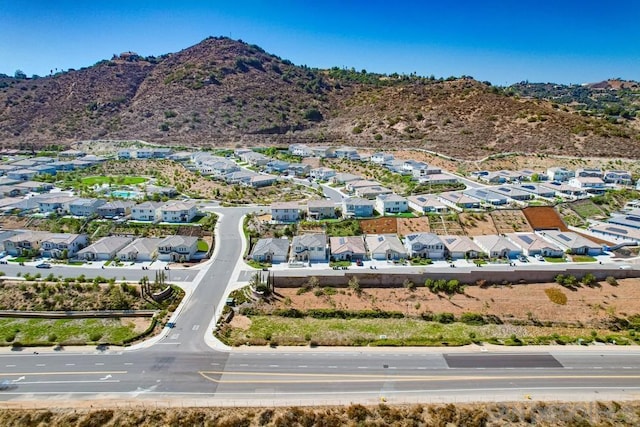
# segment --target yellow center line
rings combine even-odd
[[[33,375],[37,376],[56,375],[77,375],[100,374],[127,374],[129,371],[67,371],[63,372],[59,371],[60,372],[39,372],[5,373],[0,373],[0,376],[24,376]]]
[[[265,383],[327,383],[337,381],[354,383],[375,382],[380,380],[400,382],[414,382],[471,381],[494,380],[517,380],[540,379],[640,379],[640,375],[544,375],[538,376],[532,375],[510,376],[421,376],[367,375],[348,374],[342,375],[278,373],[241,372],[199,371],[201,376],[210,381],[222,384]],[[263,379],[233,379],[212,378],[211,375],[223,375],[228,376],[239,376],[268,377]],[[318,377],[323,377],[323,379],[314,379]]]

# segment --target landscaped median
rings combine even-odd
[[[161,327],[185,294],[180,288],[166,284],[161,280],[156,283],[143,282],[137,284],[119,283],[98,278],[92,282],[86,282],[83,277],[62,279],[54,277],[44,281],[36,280],[23,281],[9,280],[0,281],[0,344],[19,348],[25,346],[59,346],[97,344],[127,345],[154,333],[157,327]],[[171,286],[171,293],[166,287]]]
[[[406,281],[402,287],[381,289],[363,288],[353,278],[345,288],[322,286],[323,277],[311,277],[307,286],[299,288],[276,288],[273,294],[265,298],[245,298],[252,293],[239,291],[236,312],[229,322],[221,324],[217,332],[218,338],[232,346],[249,345],[396,346],[454,346],[484,342],[503,345],[550,344],[586,344],[598,342],[625,345],[640,344],[640,317],[636,302],[640,295],[640,279],[615,280],[612,276],[601,282],[593,281],[593,275],[568,281],[566,276],[558,277],[558,283],[541,283],[524,285],[481,283],[467,287],[454,280],[427,280],[423,285]]]

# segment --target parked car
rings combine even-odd
[[[524,255],[520,255],[518,258],[520,262],[527,262],[529,261],[528,257]]]
[[[538,254],[536,256],[535,254],[535,259],[539,261],[544,261],[544,257],[542,255]]]
[[[42,268],[46,269],[51,268],[51,264],[47,263],[41,263],[36,265],[36,268]]]
[[[356,265],[359,266],[363,266],[363,261],[359,259],[356,260]]]

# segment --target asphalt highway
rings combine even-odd
[[[375,402],[383,399],[389,402],[550,399],[584,400],[637,398],[640,388],[640,350],[633,347],[596,346],[583,347],[567,346],[509,348],[492,346],[460,348],[334,348],[264,348],[228,349],[212,340],[211,320],[219,311],[229,286],[237,280],[242,271],[237,262],[243,252],[240,223],[243,214],[258,208],[214,208],[222,214],[216,234],[216,250],[212,259],[203,269],[190,272],[171,270],[172,275],[189,274],[190,285],[184,302],[174,316],[175,328],[165,329],[160,337],[127,349],[66,348],[56,351],[0,350],[0,380],[11,380],[11,386],[0,391],[0,400],[13,402],[36,401],[55,402],[78,399],[143,399],[147,401],[179,400],[193,402],[203,399],[209,404],[239,405],[318,404],[324,403]],[[53,267],[54,274],[66,274],[64,267]],[[105,270],[97,269],[95,273],[107,277]],[[90,268],[81,272],[90,278]],[[113,277],[122,277],[124,268]],[[144,272],[131,269],[130,274]]]

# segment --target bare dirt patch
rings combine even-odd
[[[533,232],[533,229],[529,223],[521,210],[497,210],[490,213],[496,229],[496,234],[502,234],[516,232]]]
[[[440,235],[466,235],[462,227],[457,218],[455,218],[448,216],[429,216],[429,223],[431,232]]]
[[[273,309],[296,308],[302,310],[318,308],[352,310],[376,310],[401,312],[409,316],[418,316],[425,312],[441,313],[450,312],[457,316],[469,312],[496,316],[504,320],[520,320],[527,321],[533,319],[543,322],[564,323],[580,323],[587,327],[600,328],[614,317],[627,317],[640,313],[640,278],[619,280],[616,287],[601,281],[598,287],[581,287],[574,291],[565,289],[554,283],[514,285],[468,286],[463,294],[457,294],[450,297],[434,294],[420,284],[413,290],[401,288],[389,289],[364,289],[360,295],[348,289],[337,289],[335,293],[316,296],[313,291],[298,294],[297,289],[277,288],[282,298],[271,305]],[[549,288],[556,288],[567,296],[566,305],[559,305],[549,300],[544,290]]]
[[[428,217],[419,217],[417,218],[397,218],[397,233],[402,236],[405,236],[412,233],[427,232],[431,231]]]
[[[531,227],[536,230],[543,229],[557,229],[561,231],[568,231],[568,228],[556,210],[552,207],[527,207],[522,211]]]
[[[393,217],[383,217],[381,218],[364,220],[360,221],[360,226],[363,233],[368,234],[376,234],[391,233],[393,234],[397,233],[397,218]]]
[[[463,228],[466,235],[471,236],[475,236],[497,234],[497,231],[492,216],[486,213],[461,213],[459,216],[459,221]]]

